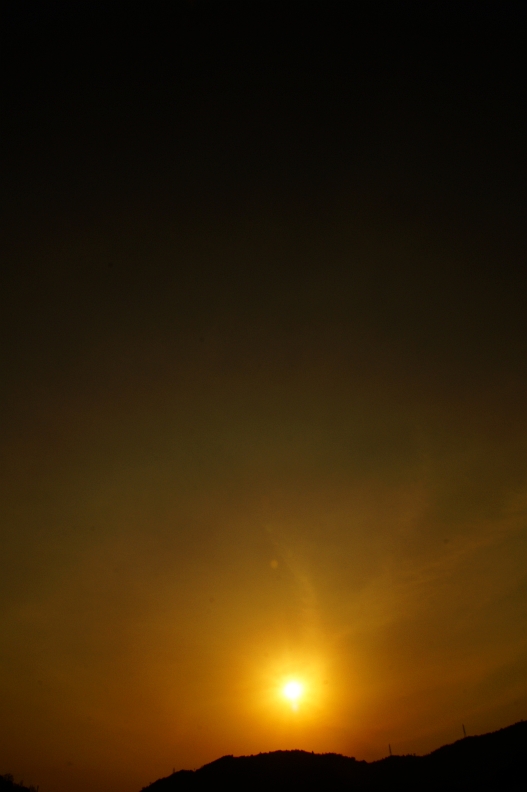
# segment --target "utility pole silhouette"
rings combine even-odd
[[[390,743],[389,746],[389,755],[392,756],[392,751]]]
[[[462,724],[462,726],[464,738],[466,738],[466,732],[464,724]]]

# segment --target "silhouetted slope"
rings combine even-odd
[[[32,787],[34,786],[27,787],[23,785],[23,782],[19,784],[15,782],[12,775],[7,774],[5,775],[0,775],[0,792],[38,792],[38,788]]]
[[[314,790],[358,792],[470,792],[485,790],[496,792],[525,792],[527,788],[527,722],[522,722],[493,733],[475,737],[469,737],[441,748],[425,756],[393,756],[371,763],[335,754],[313,754],[300,751],[282,751],[246,757],[225,756],[195,771],[181,771],[159,780],[144,789],[150,792],[172,792],[226,790],[245,790],[249,792],[264,790],[283,790],[294,791]]]

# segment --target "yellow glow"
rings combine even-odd
[[[303,686],[300,682],[296,681],[290,681],[284,686],[283,691],[284,696],[290,700],[295,705],[301,697],[303,693]]]

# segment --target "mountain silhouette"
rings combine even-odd
[[[38,792],[38,787],[30,786],[28,787],[24,786],[23,781],[16,783],[12,775],[7,774],[5,775],[0,775],[0,792]]]
[[[317,754],[296,750],[237,757],[225,756],[195,771],[182,770],[146,786],[141,792],[173,792],[225,790],[253,792],[267,791],[302,792],[312,790],[331,792],[479,792],[525,792],[527,788],[527,722],[522,721],[493,733],[465,738],[440,748],[425,756],[391,756],[371,763],[336,754]]]

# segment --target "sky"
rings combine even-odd
[[[424,753],[463,736],[498,729],[527,717],[527,511],[524,41],[525,7],[516,2],[364,3],[195,2],[180,5],[11,2],[2,13],[2,147],[0,317],[0,559],[0,771],[48,792],[132,792],[180,768],[196,768],[219,757],[295,748],[372,760],[394,753]],[[297,702],[283,694],[291,681],[303,687]]]

